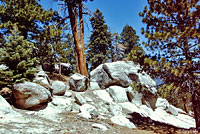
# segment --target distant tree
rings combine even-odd
[[[74,48],[75,48],[74,39],[73,41],[73,36],[70,34],[65,35],[66,39],[65,37],[65,42],[67,45],[67,59],[70,64],[75,68],[76,68],[76,52]]]
[[[200,69],[200,33],[200,17],[199,15],[200,11],[200,7],[199,0],[152,0],[148,0],[148,7],[146,6],[143,11],[139,14],[142,18],[143,23],[146,23],[147,27],[142,29],[142,33],[148,38],[148,42],[144,43],[148,49],[153,51],[152,56],[154,56],[157,61],[150,59],[145,59],[145,64],[147,64],[153,68],[155,74],[160,77],[165,84],[162,87],[161,91],[173,92],[177,97],[181,93],[190,93],[192,97],[193,108],[196,122],[196,127],[199,131],[200,129],[200,81],[197,75]]]
[[[90,18],[90,20],[92,27],[93,28],[88,47],[88,51],[87,60],[91,65],[91,69],[93,69],[97,67],[99,65],[106,62],[109,58],[110,52],[109,48],[111,41],[111,35],[108,31],[108,27],[105,23],[104,17],[99,9],[98,8],[94,14],[94,16]]]
[[[130,26],[127,24],[123,29],[120,35],[121,38],[120,39],[121,44],[125,45],[123,46],[126,47],[125,53],[127,56],[129,52],[130,53],[133,47],[138,45],[139,40],[139,36],[137,34],[136,36],[136,31]]]
[[[34,75],[37,69],[36,70],[36,66],[38,62],[36,57],[33,57],[33,52],[34,44],[28,41],[22,36],[19,35],[19,31],[17,31],[17,27],[15,25],[15,29],[10,31],[12,34],[8,36],[7,37],[6,39],[7,41],[1,44],[0,55],[0,64],[6,65],[8,68],[5,70],[0,70],[0,87],[5,86],[11,87],[14,84],[20,82],[27,81],[31,81],[34,77]]]
[[[48,25],[50,26],[45,26],[44,30],[41,32],[40,37],[36,38],[38,39],[37,47],[39,48],[38,54],[41,63],[49,66],[50,68],[50,72],[53,73],[55,67],[54,67],[56,63],[65,62],[67,62],[67,50],[66,50],[68,46],[67,45],[63,40],[62,37],[62,27],[57,27],[54,25]]]
[[[117,33],[112,33],[111,36],[111,46],[108,48],[111,48],[111,61],[113,62],[119,59],[120,56],[119,56],[121,53],[120,48],[117,47],[119,43],[120,39],[119,34]]]

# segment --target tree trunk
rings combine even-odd
[[[81,67],[83,67],[82,72],[83,75],[87,77],[88,77],[87,69],[85,56],[84,47],[84,28],[83,17],[82,4],[82,0],[79,0],[79,14],[80,28],[80,38],[81,50],[82,56],[81,54],[81,59],[83,63],[82,62],[83,66]]]
[[[68,11],[70,19],[70,22],[71,26],[74,39],[74,40],[76,51],[77,68],[77,72],[87,77],[88,76],[87,71],[85,57],[84,50],[84,40],[79,40],[78,22],[77,17],[77,11],[76,6],[75,6],[69,1],[67,1]],[[80,37],[84,38],[83,33],[83,31],[79,32],[83,35]],[[80,24],[80,28],[82,27],[81,31],[82,30],[83,30],[83,25],[81,26]],[[81,43],[82,41],[83,43]],[[82,9],[81,10],[82,12]]]
[[[200,97],[199,93],[196,93],[200,91],[194,91],[194,93],[192,95],[192,100],[194,115],[196,123],[196,129],[199,130],[200,130]]]
[[[59,74],[60,76],[62,74],[61,69],[62,71],[61,64],[61,60],[60,62],[61,57],[59,55]]]

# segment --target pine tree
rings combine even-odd
[[[20,82],[27,81],[31,81],[34,77],[34,75],[36,71],[36,66],[38,62],[36,57],[33,57],[33,50],[34,46],[33,43],[30,42],[25,39],[24,38],[24,37],[19,35],[19,31],[17,31],[16,26],[14,28],[16,29],[12,30],[11,31],[12,35],[7,36],[6,41],[6,42],[1,44],[0,55],[0,64],[6,65],[7,69],[3,70],[0,70],[0,85],[3,86],[7,86],[11,87],[14,84]]]
[[[3,33],[5,34],[10,33],[14,25],[16,25],[17,26],[19,31],[20,31],[20,35],[24,36],[24,39],[28,39],[30,41],[34,39],[38,35],[45,24],[47,25],[56,15],[56,12],[52,11],[52,9],[48,10],[44,10],[38,3],[37,0],[1,0],[0,5],[0,20],[1,24],[0,25],[0,29],[3,29]]]
[[[130,53],[133,47],[138,45],[139,40],[139,36],[137,34],[136,36],[136,31],[130,26],[127,24],[123,29],[120,35],[121,37],[120,42],[121,40],[121,42],[126,48],[125,53],[127,56],[129,52]]]
[[[67,34],[65,40],[65,41],[67,45],[67,59],[69,63],[74,67],[72,68],[76,68],[76,53],[74,47],[75,49],[75,45],[73,40],[73,36],[71,34]]]
[[[97,67],[99,65],[106,62],[109,58],[110,52],[109,48],[111,41],[111,35],[108,31],[108,27],[105,23],[104,17],[99,9],[98,8],[94,14],[94,16],[90,18],[90,20],[92,27],[93,28],[92,33],[90,37],[90,41],[88,47],[88,51],[87,60],[90,65],[91,63],[91,69],[93,69]]]
[[[153,68],[155,74],[160,77],[165,84],[162,87],[162,91],[173,92],[177,97],[181,93],[190,93],[192,97],[193,108],[196,122],[196,128],[200,130],[200,104],[199,77],[195,74],[197,74],[200,68],[200,44],[199,46],[200,40],[200,17],[199,15],[200,11],[200,7],[199,0],[188,1],[184,0],[158,0],[156,1],[152,0],[148,0],[148,7],[146,6],[143,11],[139,15],[143,17],[143,22],[146,23],[147,27],[142,29],[142,33],[148,38],[148,42],[144,43],[148,49],[153,51],[152,55],[158,60],[145,59],[145,63]]]
[[[133,47],[131,51],[128,55],[128,60],[130,60],[134,62],[136,64],[138,64],[142,66],[144,65],[144,61],[146,57],[147,58],[148,57],[142,47],[138,46],[133,46]]]
[[[49,66],[50,68],[50,73],[53,73],[54,69],[54,67],[55,63],[62,62],[67,62],[67,49],[66,51],[67,45],[62,38],[63,38],[62,36],[63,30],[62,32],[62,27],[57,27],[54,25],[48,25],[50,26],[45,26],[44,30],[41,32],[40,37],[37,38],[38,42],[36,43],[38,48],[39,48],[37,53],[41,63]]]

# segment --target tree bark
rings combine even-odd
[[[77,10],[76,5],[72,3],[69,1],[67,1],[68,11],[70,19],[71,29],[72,27],[72,32],[74,39],[74,40],[76,51],[77,68],[77,72],[87,77],[88,77],[86,63],[85,59],[84,46],[84,33],[83,24],[81,24],[81,22],[83,23],[82,17],[80,18],[80,37],[81,39],[79,40],[78,22],[77,15]],[[82,13],[82,7],[81,10],[79,8],[79,12],[81,11]],[[79,14],[79,17],[83,15],[81,15]]]
[[[61,61],[60,60],[61,58],[59,54],[59,75],[61,75],[62,74],[61,69]]]
[[[83,67],[82,72],[83,75],[87,77],[88,77],[88,74],[87,69],[85,56],[84,47],[84,28],[83,17],[82,4],[82,0],[79,0],[79,16],[80,30],[80,37],[81,51],[82,54],[81,57],[82,55],[81,59],[83,63],[82,62],[83,66],[81,67]]]
[[[194,115],[196,123],[196,128],[199,132],[200,130],[200,96],[199,91],[194,91],[194,93],[192,95],[192,100]]]

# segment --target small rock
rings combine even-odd
[[[69,91],[66,91],[64,95],[64,96],[69,97],[73,96],[71,95],[73,94]]]
[[[156,108],[160,108],[165,110],[166,109],[169,107],[169,103],[166,99],[160,98],[158,98],[156,102]]]
[[[91,113],[85,112],[80,112],[82,113],[76,114],[79,116],[86,119],[91,119],[92,118],[90,114]]]
[[[129,128],[135,128],[137,127],[124,116],[120,115],[121,116],[113,116],[111,119],[112,122],[121,126],[125,126]]]
[[[36,75],[33,81],[33,82],[38,83],[46,87],[50,87],[50,81],[48,75],[43,71],[39,71]]]
[[[93,105],[87,104],[82,105],[80,108],[80,110],[83,116],[84,115],[87,117],[94,118],[92,117],[97,117],[98,115],[97,110]],[[89,113],[90,116],[88,116]]]
[[[86,103],[85,99],[79,94],[76,94],[75,97],[75,102],[80,105],[82,105]]]
[[[96,124],[92,124],[93,129],[94,128],[98,128],[104,131],[108,130],[109,129],[105,126],[101,124],[95,123]]]
[[[29,115],[34,115],[35,113],[35,111],[29,111],[25,113]]]
[[[68,91],[69,87],[70,86],[65,85],[65,83],[61,81],[54,81],[52,84],[51,88],[53,89],[53,95],[64,95],[67,89]]]
[[[93,100],[91,98],[87,97],[85,97],[85,101],[88,102],[93,102]]]

